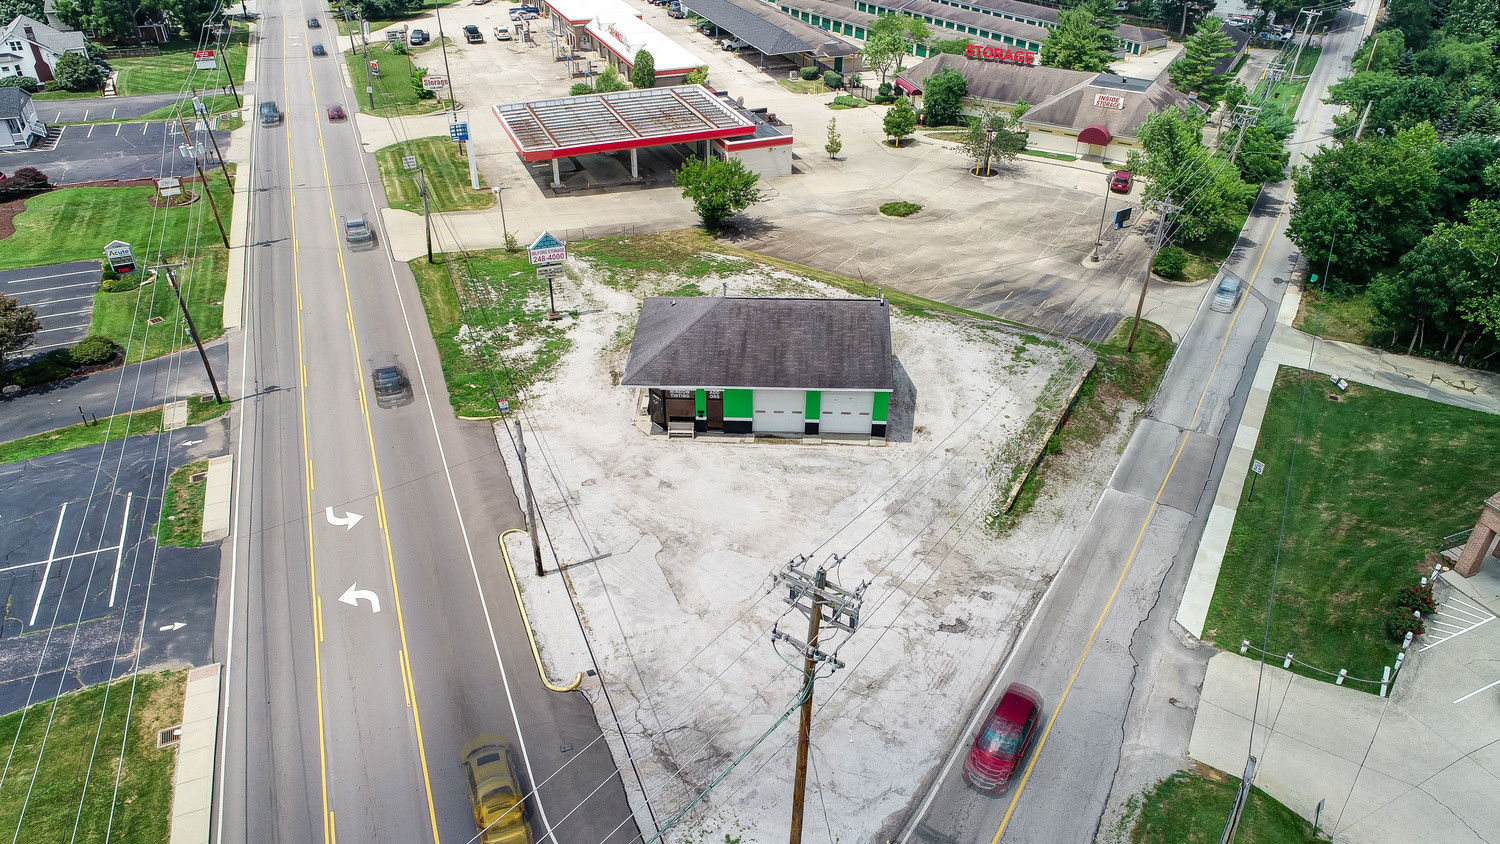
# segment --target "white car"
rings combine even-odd
[[[512,40],[512,34],[509,28],[500,26],[496,26],[493,31],[494,38],[498,41],[505,41]]]
[[[737,51],[751,46],[750,44],[738,39],[727,38],[720,42],[722,49],[726,51]]]

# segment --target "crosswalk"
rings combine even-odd
[[[1420,651],[1426,651],[1448,640],[1473,630],[1495,619],[1495,615],[1451,588],[1437,609],[1426,621],[1427,630]]]

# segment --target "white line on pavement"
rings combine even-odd
[[[50,574],[50,570],[55,557],[55,552],[67,506],[65,501],[61,509],[45,568],[39,587],[38,594],[28,626],[34,626],[44,596],[46,581]]]
[[[123,516],[120,537],[117,550],[114,573],[112,578],[109,605],[112,609],[115,604],[118,581],[123,555],[128,519],[133,493],[127,493],[127,499]]]
[[[1478,689],[1454,701],[1453,704],[1458,704],[1465,700],[1500,684],[1500,680],[1496,681]]]

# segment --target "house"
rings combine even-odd
[[[30,147],[40,138],[45,138],[47,134],[47,126],[39,119],[30,94],[21,88],[11,87],[0,87],[0,121],[8,130],[8,134],[0,134],[0,149],[25,149]]]
[[[890,401],[895,379],[888,305],[884,299],[852,299],[665,296],[645,298],[620,385],[641,392],[641,423],[653,433],[669,435],[737,435],[852,439],[862,442],[886,439]]]
[[[54,68],[63,54],[72,53],[88,57],[84,33],[60,31],[27,16],[19,15],[0,31],[0,76],[28,76],[45,83],[55,78]]]

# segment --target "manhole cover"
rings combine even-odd
[[[179,743],[182,730],[181,725],[177,725],[160,731],[158,735],[158,747],[165,747]]]
[[[204,481],[206,478],[206,472],[199,472],[189,475],[189,482],[194,483],[198,483]]]

